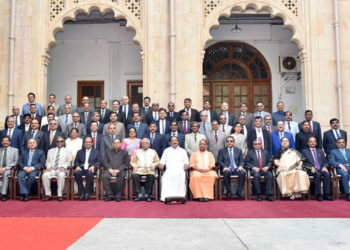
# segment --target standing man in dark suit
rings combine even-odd
[[[254,148],[253,141],[258,140],[261,142],[261,147],[262,149],[267,151],[270,152],[271,148],[271,141],[270,136],[268,131],[262,128],[262,118],[260,117],[255,117],[254,120],[254,125],[255,127],[251,129],[248,133],[247,140],[247,145],[249,150],[253,150]]]
[[[276,127],[272,125],[272,119],[271,115],[266,115],[264,118],[264,123],[263,128],[267,130],[268,131],[270,135],[274,132],[276,131]]]
[[[339,129],[339,120],[335,118],[334,118],[330,120],[330,124],[331,128],[330,130],[324,132],[323,139],[323,148],[325,151],[327,156],[329,157],[332,150],[337,148],[337,142],[336,144],[337,139],[341,138],[341,137],[345,139],[345,143],[347,144],[347,132],[343,130]]]
[[[159,118],[156,124],[158,128],[157,133],[164,135],[170,132],[170,122],[166,120],[167,113],[165,109],[164,108],[160,108],[158,112],[159,114]]]
[[[338,139],[337,140],[337,149],[332,150],[330,155],[329,164],[336,167],[338,176],[339,175],[341,175],[342,179],[342,184],[344,192],[347,196],[347,201],[350,201],[349,183],[350,173],[350,149],[347,149],[345,145],[346,145],[345,140],[344,138],[340,138]]]
[[[139,113],[134,113],[133,116],[133,123],[128,125],[127,130],[128,132],[130,128],[134,127],[136,129],[137,137],[137,138],[141,139],[145,137],[148,132],[148,127],[146,123],[142,123],[140,120],[141,118]],[[128,135],[127,136],[128,138]]]
[[[116,202],[120,202],[122,197],[122,193],[124,189],[125,183],[126,170],[130,164],[129,156],[127,151],[121,149],[121,140],[117,138],[113,140],[113,149],[108,150],[104,159],[103,160],[103,165],[106,170],[103,174],[102,179],[103,185],[106,195],[106,200],[107,202],[115,199]],[[113,191],[110,184],[110,177],[115,176],[117,180],[117,187],[115,193]]]
[[[184,148],[185,144],[185,135],[181,134],[183,133],[178,132],[178,122],[174,120],[171,122],[170,123],[170,132],[165,135],[167,143],[167,147],[170,147],[170,139],[172,136],[176,136],[178,139],[178,145],[182,148]]]
[[[235,141],[234,136],[227,136],[226,139],[226,147],[219,150],[217,161],[220,167],[223,177],[223,181],[227,191],[226,195],[229,199],[232,197],[231,188],[231,175],[238,175],[238,185],[237,194],[240,198],[244,198],[243,191],[245,179],[246,173],[247,172],[243,169],[244,165],[244,160],[243,155],[241,149],[234,147]]]
[[[21,152],[25,151],[27,148],[28,143],[31,138],[33,138],[37,141],[36,142],[37,147],[41,149],[42,147],[43,142],[44,138],[44,132],[39,130],[39,123],[37,119],[33,119],[31,122],[31,128],[29,131],[25,132],[23,138],[21,146]]]
[[[31,118],[30,114],[25,114],[23,117],[23,121],[19,127],[18,125],[18,129],[22,131],[24,133],[30,130],[31,122]]]
[[[266,180],[266,201],[273,201],[273,181],[274,181],[272,173],[270,171],[271,166],[271,162],[268,151],[262,149],[262,142],[258,139],[253,140],[253,149],[249,150],[246,157],[246,163],[250,171],[250,172],[254,179],[253,183],[258,196],[257,200],[261,202],[262,198],[260,184],[260,176],[264,176]]]
[[[50,131],[50,127],[49,124],[51,120],[55,120],[55,117],[53,113],[49,113],[47,116],[47,118],[48,124],[47,124],[43,126],[42,125],[40,130],[44,132],[46,132]],[[58,123],[58,127],[57,130],[61,132],[62,132],[62,129],[60,125]]]
[[[153,102],[152,105],[152,107],[150,111],[145,115],[144,119],[143,119],[146,124],[148,125],[152,122],[157,122],[159,119],[159,103],[155,102]]]
[[[107,101],[105,100],[101,100],[100,105],[100,109],[96,111],[100,114],[100,120],[103,124],[107,124],[109,121],[109,116],[112,111],[111,110],[107,108]]]
[[[23,122],[23,118],[20,114],[20,110],[18,106],[13,106],[12,111],[12,115],[7,116],[5,120],[5,130],[7,127],[7,121],[8,117],[14,116],[13,117],[15,121],[15,127],[18,128]]]
[[[32,138],[28,140],[27,149],[22,152],[19,162],[19,167],[20,169],[18,173],[18,180],[20,191],[22,201],[29,201],[30,197],[29,197],[31,189],[39,172],[41,167],[45,166],[45,155],[42,150],[37,148],[37,143],[35,139]],[[40,190],[37,191],[40,192]]]
[[[96,112],[95,111],[92,115],[91,122],[95,122],[97,123],[98,127],[98,128],[97,132],[101,134],[102,134],[104,129],[104,125],[100,120],[100,113]],[[87,134],[90,134],[91,133],[90,129],[90,125],[91,123],[87,126]]]
[[[282,146],[281,143],[281,139],[286,136],[289,140],[289,148],[295,148],[295,143],[292,134],[286,131],[285,130],[285,125],[283,121],[278,121],[277,124],[277,131],[276,131],[271,134],[270,133],[271,143],[271,149],[270,154],[271,158]]]
[[[118,121],[124,124],[126,123],[126,115],[122,112],[120,112],[120,101],[118,100],[113,100],[112,105],[112,112],[115,112],[116,113],[118,117]]]
[[[9,136],[9,137],[11,141],[11,147],[16,148],[19,150],[20,150],[23,137],[23,132],[15,127],[15,122],[14,117],[8,117],[7,120],[7,129],[2,130],[0,133],[0,138],[4,137],[5,136]],[[0,146],[1,148],[1,144]]]
[[[31,119],[37,119],[39,123],[40,125],[41,123],[42,117],[43,116],[37,113],[37,108],[36,104],[30,104],[29,111],[29,113],[31,117]]]
[[[126,121],[128,116],[128,115],[132,115],[132,108],[130,104],[129,103],[129,97],[127,96],[123,96],[122,99],[122,104],[119,109],[119,112],[123,112],[124,114],[124,121]]]
[[[160,158],[161,158],[162,155],[167,146],[167,143],[164,135],[162,135],[156,132],[157,131],[157,127],[156,123],[153,122],[148,126],[149,132],[144,138],[146,138],[150,139],[151,144],[151,148],[155,150]]]
[[[89,96],[88,98],[88,96],[84,96],[82,99],[82,104],[79,108],[78,106],[76,110],[79,114],[80,113],[84,112],[84,104],[86,103],[90,104]],[[89,110],[87,111],[95,112],[95,111],[94,107],[90,107],[90,105],[89,106]]]
[[[198,112],[198,110],[192,108],[192,100],[189,98],[185,98],[184,101],[184,109],[183,109],[179,111],[180,115],[183,111],[186,111],[188,115],[189,119],[189,121],[193,122],[194,121],[198,121],[199,117]]]
[[[224,102],[221,105],[221,114],[219,115],[225,115],[226,117],[226,124],[232,126],[234,125],[235,117],[234,115],[229,112],[229,107],[228,103]]]
[[[311,130],[310,122],[306,120],[302,122],[302,128],[299,133],[296,134],[296,138],[295,142],[296,148],[300,153],[303,149],[310,147],[308,145],[308,141],[311,136],[312,138],[312,136],[317,138],[315,134],[309,130]],[[318,148],[322,148],[322,144],[319,144],[317,139],[317,143],[316,147]]]
[[[97,149],[98,151],[100,150],[100,146],[102,137],[102,134],[100,133],[98,133],[98,123],[94,121],[92,123],[91,121],[90,130],[91,132],[87,134],[87,137],[91,137],[92,138],[93,146],[92,144],[93,149]]]
[[[241,114],[238,118],[238,122],[241,124],[242,128],[241,133],[245,135],[247,138],[249,131],[253,128],[251,127],[246,125],[246,116],[242,115]],[[233,127],[234,129],[234,126]]]
[[[79,194],[79,200],[88,200],[91,192],[93,188],[93,184],[94,176],[97,171],[97,169],[100,165],[101,160],[100,159],[100,155],[99,151],[93,148],[93,141],[91,137],[87,136],[84,140],[84,148],[78,151],[75,159],[74,166],[75,168],[74,173],[74,177],[78,186]],[[82,176],[86,176],[86,184],[84,188]]]
[[[58,122],[55,120],[51,120],[49,124],[50,128],[50,130],[49,131],[44,133],[42,144],[42,148],[45,154],[46,156],[47,154],[49,149],[56,147],[56,139],[59,137],[64,137],[62,132],[58,131]]]
[[[168,105],[167,120],[172,121],[174,120],[179,121],[180,119],[180,114],[177,112],[175,112],[175,104],[173,102],[169,102]]]
[[[216,111],[215,110],[211,110],[211,101],[209,100],[205,100],[203,106],[203,110],[199,112],[199,114],[197,118],[197,121],[200,121],[200,118],[201,112],[206,111],[207,113],[207,117],[208,117],[207,119],[210,124],[211,124],[211,122],[215,120],[219,122],[219,119]]]
[[[134,103],[133,105],[132,103],[132,114],[130,114],[127,116],[126,125],[127,126],[132,123],[133,123],[133,114],[135,113],[139,113],[141,116],[141,121],[143,120],[144,116],[141,112],[140,114],[140,108],[138,103]]]
[[[143,118],[151,109],[150,107],[151,99],[151,98],[147,96],[143,98],[144,106],[140,109],[140,113]]]
[[[83,138],[86,136],[86,128],[85,124],[81,123],[80,122],[80,116],[78,112],[74,112],[72,116],[73,123],[67,125],[66,128],[65,134],[65,138],[69,138],[70,136],[71,130],[74,128],[78,129],[78,137],[82,139]]]
[[[320,123],[312,120],[313,118],[313,112],[310,110],[306,110],[305,113],[305,120],[309,122],[310,126],[310,132],[313,133],[317,140],[317,147],[320,148],[322,147],[322,139],[321,128]],[[299,123],[299,132],[300,130],[301,132],[303,123],[301,123],[303,122]]]
[[[181,114],[180,112],[181,118],[178,124],[179,126],[179,132],[185,135],[191,133],[191,123],[190,123],[187,111],[182,111],[182,113]]]
[[[282,101],[278,101],[280,102],[277,102],[277,111],[272,113],[273,125],[274,126],[276,126],[278,121],[283,121],[283,122],[285,121],[284,116],[284,103]]]
[[[79,112],[80,118],[80,122],[84,123],[87,126],[91,123],[92,119],[93,111],[90,110],[90,104],[88,103],[84,103],[82,109],[83,107],[83,111],[81,112]]]
[[[331,201],[333,200],[330,195],[331,176],[327,168],[328,167],[328,163],[324,153],[321,149],[316,148],[316,138],[311,136],[308,141],[309,148],[306,148],[301,151],[302,155],[306,158],[306,162],[304,164],[305,167],[309,167],[308,174],[314,177],[315,187],[315,194],[317,198],[317,201],[322,201],[321,188],[321,181],[323,176],[323,189],[324,199]]]
[[[254,120],[253,114],[248,112],[248,104],[244,102],[240,104],[240,112],[236,114],[235,115],[235,123],[238,122],[239,122],[238,119],[240,115],[244,115],[246,120],[246,124],[250,127],[253,126]]]

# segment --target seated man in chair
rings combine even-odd
[[[93,148],[93,142],[92,138],[88,136],[84,140],[84,148],[78,151],[75,159],[74,166],[75,166],[74,177],[77,183],[79,192],[79,200],[88,200],[90,196],[90,193],[93,187],[94,176],[100,164],[100,154],[98,150]],[[86,177],[86,184],[84,188],[83,182],[83,178],[84,174]]]
[[[250,172],[254,179],[253,183],[258,196],[257,200],[261,202],[262,198],[260,184],[260,177],[263,176],[266,178],[266,201],[273,201],[273,181],[274,181],[272,173],[269,171],[271,167],[271,162],[268,151],[262,149],[262,145],[261,140],[257,139],[253,141],[253,149],[249,150],[246,157],[246,163],[251,172]]]
[[[45,155],[43,150],[37,148],[37,144],[36,139],[32,138],[28,140],[27,149],[22,152],[21,157],[19,163],[19,167],[20,169],[17,176],[20,190],[21,198],[22,201],[29,201],[30,197],[30,191],[35,181],[35,180],[39,173],[41,167],[43,167],[45,163]],[[37,191],[40,192],[40,190]]]
[[[134,154],[131,159],[131,165],[133,169],[132,178],[135,189],[138,196],[134,201],[139,201],[144,200],[151,203],[151,198],[149,197],[152,193],[153,185],[156,173],[155,174],[155,169],[159,163],[159,159],[158,155],[156,151],[150,148],[150,141],[147,137],[141,140],[141,149],[136,150]],[[142,197],[141,186],[141,177],[146,175],[145,190],[145,194],[144,198]]]

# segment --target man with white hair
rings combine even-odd
[[[147,138],[143,138],[141,142],[141,149],[136,150],[134,155],[131,158],[130,164],[133,169],[132,176],[133,184],[137,194],[137,198],[133,201],[139,201],[144,200],[148,202],[152,202],[149,196],[152,194],[152,189],[154,181],[156,175],[155,170],[159,163],[159,159],[158,155],[156,151],[150,148],[150,140]],[[141,180],[142,176],[146,176],[145,187],[145,195],[143,199],[141,188]]]

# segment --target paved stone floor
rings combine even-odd
[[[181,249],[269,249],[281,249],[286,250],[291,249],[296,250],[309,249],[350,249],[350,219],[104,219],[69,248],[71,249]]]

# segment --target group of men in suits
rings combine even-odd
[[[201,111],[194,109],[190,98],[184,99],[184,108],[176,112],[174,103],[168,102],[168,110],[159,107],[158,103],[154,102],[148,97],[144,98],[144,105],[141,109],[138,104],[129,105],[129,97],[123,96],[121,103],[117,100],[113,101],[111,110],[107,108],[107,102],[102,99],[98,111],[91,107],[89,98],[84,96],[80,107],[73,106],[71,96],[67,95],[65,99],[65,104],[58,106],[54,94],[50,94],[48,104],[43,108],[35,102],[35,93],[28,93],[28,103],[23,106],[21,115],[17,106],[13,106],[13,114],[6,117],[5,129],[0,132],[1,138],[5,138],[3,147],[9,143],[8,147],[16,149],[23,177],[20,183],[20,190],[23,200],[29,200],[29,186],[24,181],[32,185],[32,176],[38,172],[38,167],[47,156],[55,167],[45,178],[58,174],[60,170],[66,169],[64,163],[55,163],[58,150],[57,140],[63,140],[69,137],[72,129],[77,129],[79,137],[84,139],[84,152],[79,152],[73,165],[77,167],[74,174],[78,184],[80,199],[88,199],[92,188],[93,175],[108,151],[113,149],[113,141],[117,138],[121,141],[128,136],[128,132],[132,127],[136,130],[138,139],[148,138],[151,146],[161,158],[163,152],[169,145],[169,138],[177,135],[179,146],[185,148],[189,156],[198,149],[199,141],[206,138],[208,145],[208,150],[212,152],[222,172],[228,197],[231,197],[230,176],[237,174],[240,179],[238,187],[238,195],[242,197],[242,186],[244,175],[243,163],[248,166],[254,179],[254,185],[260,201],[261,199],[260,187],[257,183],[260,176],[270,179],[271,159],[274,153],[281,148],[281,138],[286,137],[291,141],[289,146],[303,152],[310,147],[310,138],[315,138],[316,144],[312,143],[318,151],[320,163],[323,167],[321,154],[323,146],[326,155],[325,160],[329,159],[334,150],[338,150],[343,139],[346,146],[347,136],[345,131],[339,129],[339,122],[336,118],[330,121],[331,129],[325,132],[322,139],[320,124],[312,119],[313,115],[311,110],[305,111],[305,120],[298,124],[292,120],[292,113],[284,110],[283,102],[277,102],[277,111],[271,114],[264,110],[264,104],[260,101],[256,103],[256,110],[254,114],[248,112],[248,106],[246,102],[241,104],[239,113],[233,115],[229,111],[229,106],[225,101],[221,106],[221,114],[212,109],[210,101],[205,101]],[[246,156],[234,146],[234,137],[230,136],[236,123],[242,124],[242,133],[246,136],[248,151]],[[347,165],[339,164],[338,172],[346,179]],[[272,201],[271,184],[268,180],[266,189],[267,199]],[[48,124],[40,128],[40,122],[42,115],[46,115]],[[308,164],[318,165],[315,159],[310,160],[310,154],[306,153]],[[47,187],[47,178],[45,190],[47,195],[46,199],[50,199],[50,192]],[[87,181],[85,188],[82,182],[82,176],[86,176]],[[16,155],[13,150],[9,150],[7,155]],[[8,169],[3,172],[5,177],[8,173]],[[309,173],[316,176],[318,171]],[[6,200],[6,190],[3,196]],[[325,180],[326,175],[321,173]],[[320,193],[317,187],[316,194]],[[348,193],[348,188],[343,190]]]

